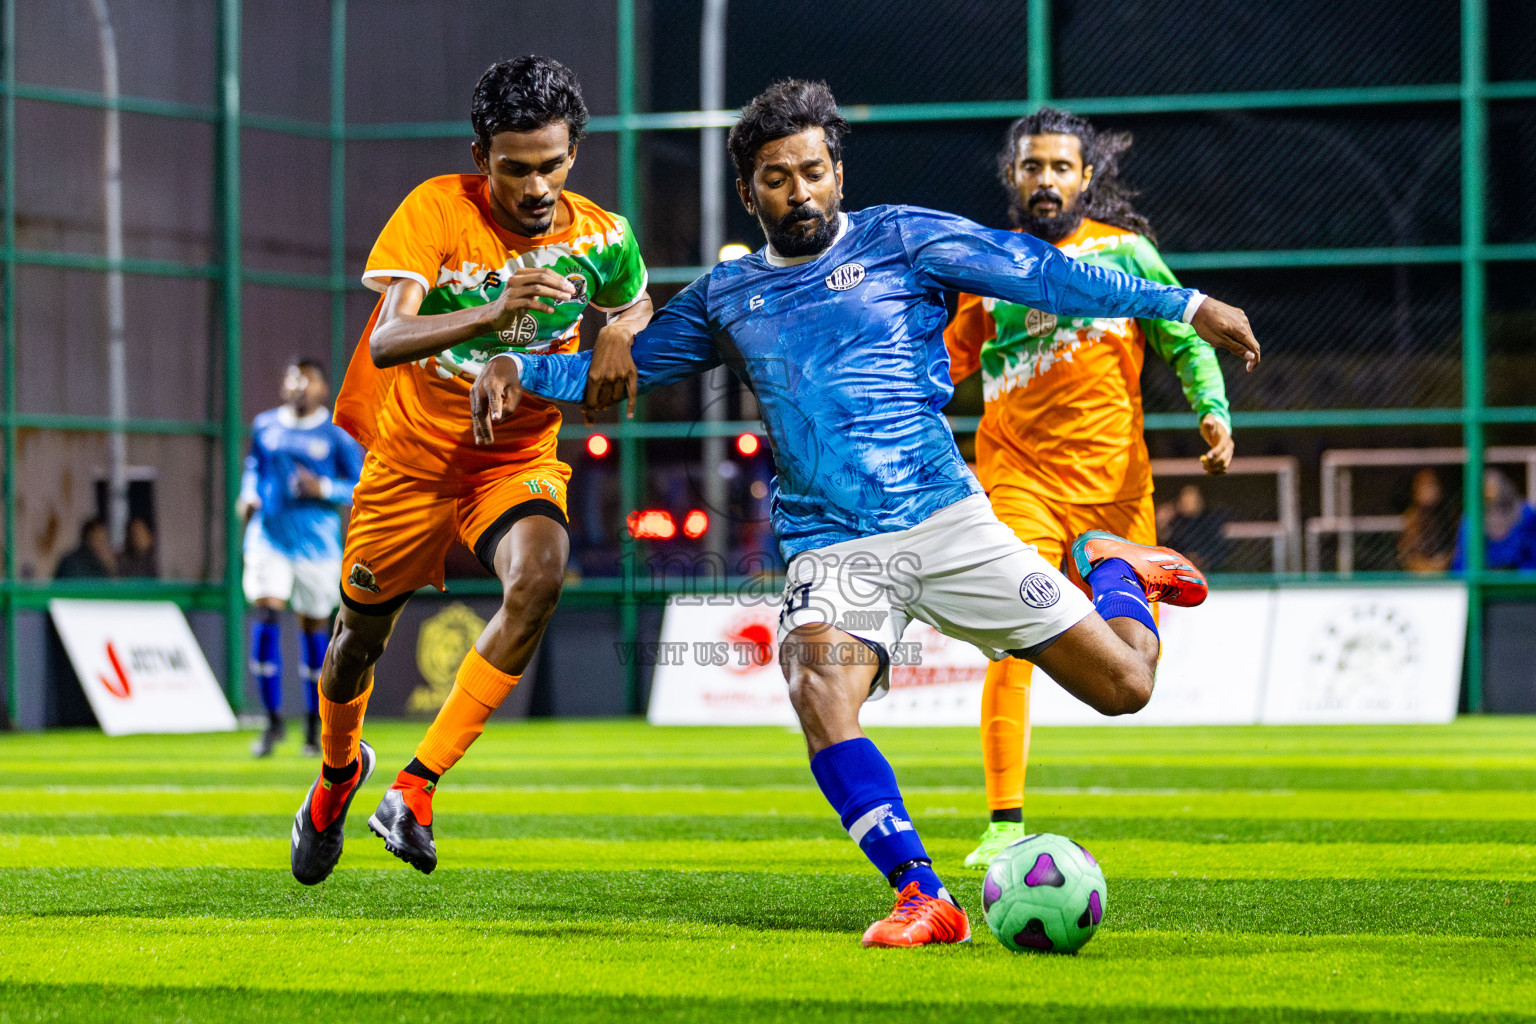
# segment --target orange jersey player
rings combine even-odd
[[[604,347],[622,349],[651,316],[644,265],[627,221],[564,189],[588,115],[574,75],[552,59],[529,56],[493,65],[479,80],[472,102],[473,156],[480,173],[431,178],[410,193],[383,229],[368,260],[363,282],[382,294],[336,401],[336,420],[368,448],[342,558],[341,609],[320,680],[322,771],[295,818],[291,856],[292,874],[306,885],[324,880],[340,858],[346,812],[376,762],[360,733],[376,663],[407,600],[422,585],[443,586],[443,560],[454,541],[466,545],[503,582],[503,604],[464,659],[451,692],[418,748],[368,821],[389,851],[426,873],[436,866],[431,797],[440,776],[457,762],[519,679],[559,598],[568,552],[566,489],[571,469],[555,457],[560,414],[545,401],[527,401],[506,418],[475,386],[485,366],[501,354],[569,351],[577,346],[580,316],[589,305],[609,312]]]
[[[1223,378],[1213,349],[1185,323],[1117,318],[1058,317],[1037,309],[964,294],[945,338],[956,383],[980,368],[984,377],[985,411],[976,441],[977,472],[998,517],[1053,565],[1063,565],[1074,536],[1102,529],[1137,544],[1156,545],[1150,462],[1144,438],[1140,376],[1148,344],[1176,370],[1210,449],[1202,459],[1208,473],[1223,473],[1232,458],[1233,444]],[[1178,285],[1150,240],[1150,224],[1132,208],[1116,176],[1117,157],[1131,142],[1126,135],[1097,133],[1085,119],[1048,108],[1012,124],[1001,166],[1015,228],[1054,243],[1069,256],[1159,282]],[[1008,660],[991,663],[986,676],[982,712],[983,762],[992,823],[965,864],[983,868],[1008,844],[1025,835],[1022,812],[1029,733],[1029,662]]]

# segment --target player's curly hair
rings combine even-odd
[[[1156,236],[1150,221],[1134,208],[1131,201],[1138,194],[1119,179],[1119,159],[1132,146],[1133,138],[1130,132],[1103,132],[1096,130],[1086,118],[1053,107],[1043,107],[1035,113],[1018,119],[1009,127],[1006,146],[999,156],[998,171],[1001,180],[1012,198],[1015,194],[1009,172],[1018,154],[1019,141],[1025,137],[1041,134],[1074,135],[1080,142],[1084,166],[1093,166],[1093,177],[1079,198],[1079,209],[1083,216],[1143,235],[1155,244]]]
[[[818,127],[822,128],[833,164],[841,160],[841,139],[851,130],[848,121],[840,114],[830,89],[825,82],[788,79],[775,82],[743,107],[739,119],[729,132],[728,148],[740,180],[751,182],[757,152],[766,143]]]
[[[473,94],[470,119],[481,153],[489,153],[491,136],[503,132],[530,132],[562,121],[568,126],[570,143],[574,144],[584,136],[589,116],[578,82],[572,70],[550,57],[527,55],[493,64],[479,79]]]

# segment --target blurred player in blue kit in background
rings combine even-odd
[[[333,423],[328,407],[329,385],[323,369],[315,362],[300,359],[286,370],[282,391],[285,404],[259,414],[253,421],[251,451],[246,460],[239,503],[239,514],[248,521],[244,539],[244,593],[257,612],[251,634],[251,664],[269,720],[252,751],[256,757],[268,756],[287,733],[282,716],[282,673],[279,616],[285,605],[291,606],[300,627],[299,649],[306,706],[305,754],[319,755],[317,682],[329,641],[330,621],[338,606],[343,533],[342,509],[350,504],[364,458],[360,445]]]

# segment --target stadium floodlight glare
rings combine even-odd
[[[742,456],[751,457],[760,450],[761,442],[755,433],[745,432],[737,436],[736,443],[736,449]]]
[[[594,458],[604,458],[611,449],[611,443],[605,435],[594,433],[587,438],[586,447],[588,454]]]
[[[709,530],[709,516],[703,509],[691,509],[684,518],[682,529],[685,536],[691,539],[697,539],[701,537]]]
[[[626,518],[626,523],[629,534],[636,539],[655,540],[671,540],[677,535],[677,526],[670,512],[660,509],[633,510]]]
[[[732,242],[721,246],[718,252],[718,262],[725,262],[737,259],[749,255],[753,250],[745,244]]]

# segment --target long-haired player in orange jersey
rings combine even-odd
[[[492,424],[500,406],[473,389],[487,365],[504,354],[570,351],[577,346],[580,317],[589,305],[609,313],[600,341],[629,365],[593,372],[593,384],[634,383],[627,345],[650,318],[645,266],[626,220],[563,188],[589,117],[574,75],[553,59],[529,56],[493,65],[476,86],[471,108],[472,154],[479,173],[433,177],[412,190],[384,227],[368,259],[363,282],[382,294],[336,401],[336,421],[368,448],[342,559],[341,609],[319,682],[322,771],[294,819],[291,853],[292,874],[306,885],[327,878],[341,855],[345,814],[375,766],[374,752],[360,737],[374,671],[404,604],[423,585],[443,586],[443,558],[455,540],[469,548],[503,583],[502,605],[460,665],[454,686],[411,760],[397,776],[368,822],[389,851],[425,873],[437,866],[431,798],[440,777],[456,763],[518,681],[559,598],[569,546],[565,502],[570,469],[555,456],[560,413],[537,399]]]
[[[1098,529],[1142,545],[1156,545],[1150,462],[1143,434],[1140,374],[1149,344],[1176,371],[1209,449],[1201,461],[1209,474],[1225,473],[1234,450],[1223,377],[1213,348],[1184,323],[1106,318],[1061,318],[1032,308],[965,294],[945,335],[955,383],[980,369],[984,378],[985,408],[976,443],[977,473],[998,517],[1053,565],[1064,565],[1074,537]],[[1014,228],[1054,243],[1070,256],[1165,284],[1179,284],[1156,250],[1152,229],[1117,178],[1118,159],[1131,143],[1127,134],[1098,132],[1082,117],[1046,107],[1012,124],[999,162]],[[981,724],[985,783],[992,821],[965,865],[984,869],[1006,845],[1026,835],[1022,815],[1029,736],[1030,662],[1010,658],[990,664],[985,679]]]

